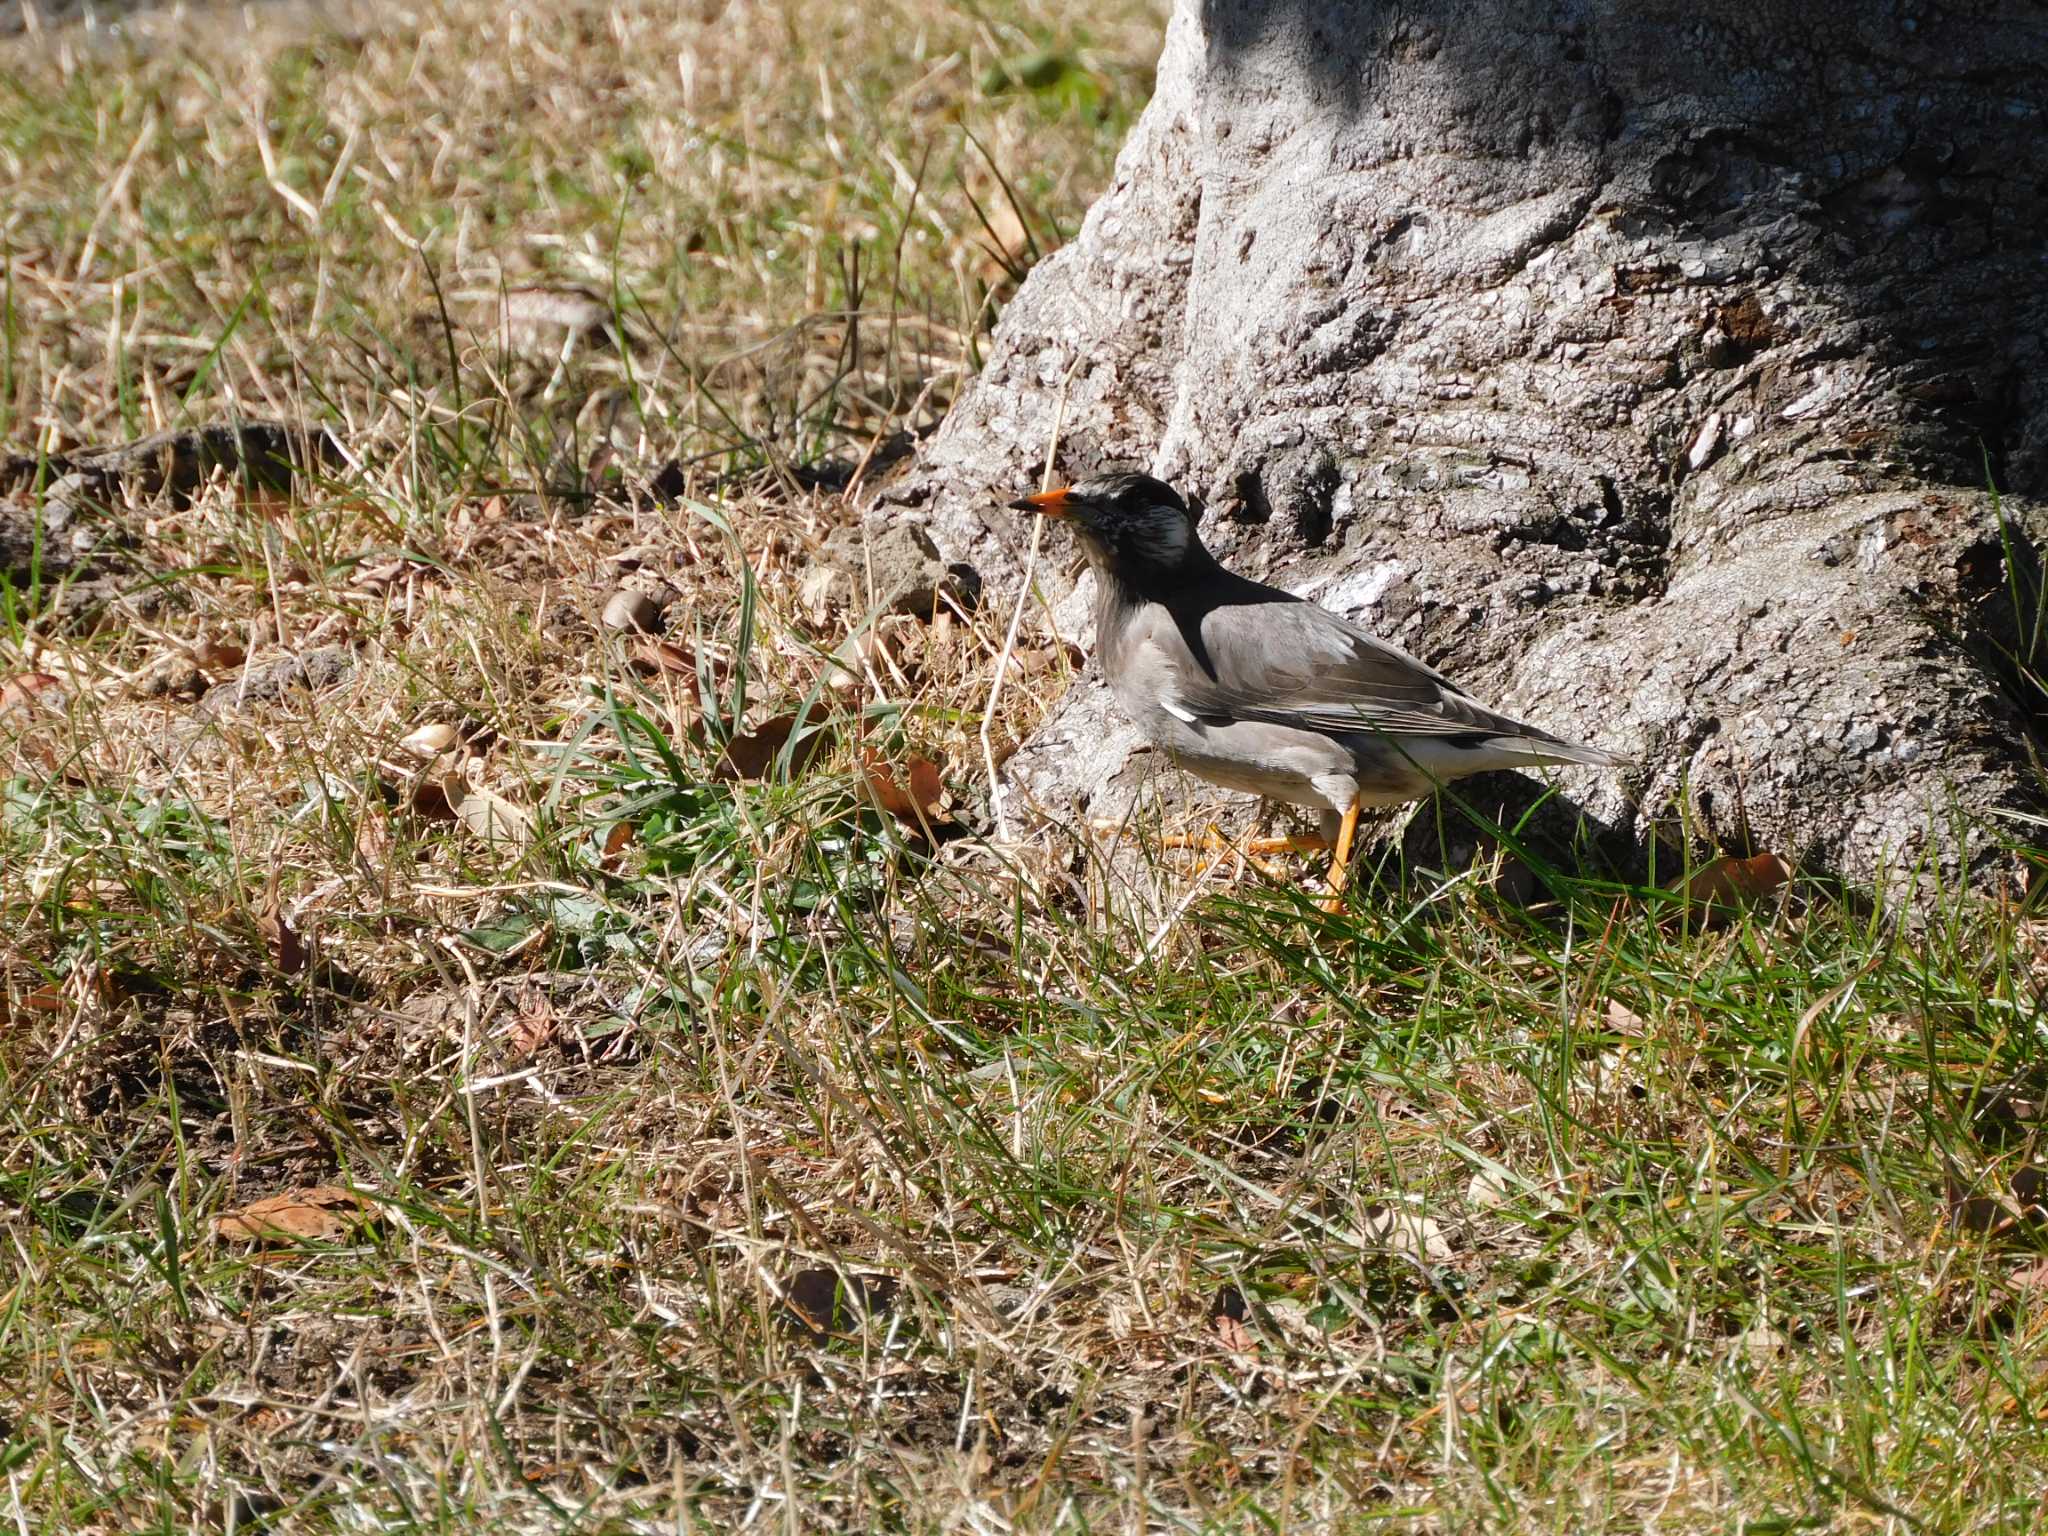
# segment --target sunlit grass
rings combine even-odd
[[[1008,615],[812,613],[801,580],[825,535],[853,515],[824,472],[942,414],[1022,266],[1075,227],[1143,96],[1158,20],[1145,9],[803,5],[427,11],[363,31],[105,52],[53,36],[0,71],[7,317],[0,436],[46,452],[242,413],[330,425],[349,457],[282,500],[223,484],[105,512],[131,544],[105,573],[6,585],[0,679],[49,679],[0,708],[0,1472],[26,1529],[1023,1529],[2033,1530],[2044,1494],[2041,927],[2022,905],[1932,890],[1916,917],[1802,880],[1738,915],[1688,911],[1668,892],[1557,869],[1533,908],[1474,870],[1376,870],[1329,916],[1309,884],[1049,830],[991,839],[978,733]],[[219,1215],[313,1184],[360,1190],[377,1221],[263,1250],[215,1234]],[[1071,678],[1071,658],[1033,611],[993,740],[1019,740]],[[938,763],[949,799],[930,837],[879,804],[872,775]],[[725,774],[731,743],[794,710],[829,733],[814,761],[794,738],[758,779]],[[626,579],[669,588],[664,652],[598,618]],[[884,636],[855,677],[825,660],[861,629]]]

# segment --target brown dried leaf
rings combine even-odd
[[[468,784],[457,775],[450,775],[443,783],[443,791],[448,795],[456,819],[472,833],[485,842],[518,846],[530,841],[533,821],[526,810],[495,792]]]
[[[124,691],[129,697],[137,699],[171,699],[192,701],[204,694],[209,685],[208,679],[183,651],[170,651],[160,655],[129,680]]]
[[[1247,1325],[1249,1310],[1246,1300],[1234,1285],[1221,1286],[1211,1303],[1210,1314],[1211,1324],[1225,1348],[1240,1354],[1257,1352],[1257,1342]]]
[[[455,724],[443,722],[425,724],[411,732],[400,740],[399,747],[416,756],[429,760],[455,748],[460,743],[460,729]]]
[[[246,660],[246,652],[243,647],[230,641],[208,638],[193,648],[193,660],[206,672],[216,674],[234,671],[242,667]]]
[[[1617,1000],[1610,998],[1605,1007],[1605,1022],[1608,1028],[1618,1034],[1636,1036],[1645,1034],[1646,1022],[1643,1017]]]
[[[453,821],[457,819],[457,807],[467,787],[460,775],[451,771],[441,774],[422,775],[412,787],[411,806],[415,813],[429,821]]]
[[[1719,857],[1668,887],[1682,894],[1686,911],[1726,917],[1741,907],[1756,903],[1779,889],[1791,878],[1791,867],[1776,853],[1762,853],[1749,858]]]
[[[646,592],[634,587],[620,587],[610,596],[602,612],[602,623],[608,629],[621,632],[658,633],[663,627],[663,604]]]
[[[1793,1343],[1785,1332],[1765,1318],[1758,1318],[1735,1339],[1732,1347],[1734,1354],[1754,1368],[1763,1369],[1785,1356]]]
[[[2048,1173],[2036,1166],[2026,1165],[2014,1170],[2009,1179],[2009,1185],[2013,1199],[2021,1215],[2032,1221],[2048,1220]]]
[[[629,652],[629,661],[635,670],[645,676],[669,674],[695,678],[698,659],[692,650],[669,641],[649,639],[636,643]]]
[[[893,1303],[899,1284],[893,1277],[872,1274],[843,1276],[830,1268],[810,1268],[795,1273],[786,1284],[784,1298],[795,1320],[819,1340],[831,1333],[852,1331],[864,1317],[883,1315]]]
[[[607,867],[615,865],[635,839],[636,835],[634,824],[623,820],[614,824],[607,832],[600,857],[600,862]]]
[[[862,754],[867,787],[878,807],[912,830],[928,831],[935,826],[953,821],[945,806],[947,798],[938,766],[925,757],[913,755],[899,770],[878,752],[871,749]]]
[[[0,715],[4,715],[16,709],[31,705],[52,707],[60,700],[62,684],[58,678],[48,673],[31,672],[12,676],[0,685]]]
[[[356,820],[354,843],[356,853],[363,862],[373,869],[380,869],[385,865],[393,845],[390,824],[380,805],[372,805],[365,808]]]
[[[0,1026],[26,1022],[33,1017],[49,1017],[62,1012],[65,1006],[65,995],[58,985],[52,983],[43,985],[11,999],[0,993]]]
[[[2008,1278],[2008,1283],[2023,1296],[2039,1297],[2048,1294],[2048,1258],[2040,1258],[2024,1264]]]
[[[350,585],[372,595],[385,592],[401,580],[412,563],[404,557],[395,557],[374,564],[357,566],[349,578]]]
[[[1503,1172],[1490,1167],[1476,1170],[1469,1179],[1466,1190],[1467,1204],[1476,1210],[1488,1210],[1504,1204],[1514,1196],[1514,1186]]]
[[[2000,1195],[1993,1193],[1975,1193],[1952,1178],[1947,1185],[1948,1213],[1951,1224],[1963,1231],[1994,1233],[2008,1229],[2018,1221],[2018,1213]]]
[[[46,983],[10,998],[4,990],[0,990],[0,1026],[23,1024],[87,1010],[99,1011],[119,1001],[128,991],[115,974],[103,967],[80,965],[58,982]]]
[[[296,975],[305,971],[309,954],[303,940],[281,908],[272,899],[258,916],[257,924],[273,964],[284,975]]]
[[[1064,658],[1059,650],[1050,646],[1038,647],[1019,647],[1010,654],[1009,665],[1014,675],[1020,679],[1029,679],[1052,671]]]
[[[588,291],[579,287],[549,288],[533,287],[507,290],[500,297],[500,324],[511,345],[523,351],[544,344],[547,350],[558,349],[562,335],[580,336],[601,328],[610,317],[610,309]]]
[[[280,891],[281,866],[273,863],[266,883],[263,900],[256,919],[258,929],[263,938],[273,964],[284,974],[295,975],[305,968],[307,958],[305,945],[285,914]]]
[[[722,780],[759,780],[767,774],[785,745],[799,728],[800,716],[793,712],[771,718],[753,730],[734,736],[721,754],[713,770],[713,777]],[[793,777],[807,770],[823,753],[829,744],[829,731],[820,725],[800,740],[791,757],[790,772]]]
[[[1451,1260],[1452,1250],[1443,1229],[1429,1217],[1402,1206],[1376,1204],[1367,1208],[1361,1234],[1367,1243],[1405,1254],[1425,1264],[1440,1264]]]
[[[1031,236],[1022,218],[1007,200],[998,200],[995,205],[987,209],[987,224],[984,234],[996,247],[990,263],[1000,269],[1008,269],[1024,257],[1031,247]]]
[[[509,1057],[514,1063],[524,1061],[552,1042],[556,1034],[555,1011],[545,989],[536,984],[529,984],[521,990],[517,1003],[517,1012],[508,1032]]]
[[[846,692],[864,687],[871,672],[879,678],[887,675],[894,664],[886,638],[871,627],[849,635],[827,659],[827,686],[837,691]]]
[[[1255,1353],[1257,1349],[1256,1341],[1244,1323],[1226,1316],[1218,1316],[1214,1321],[1215,1330],[1226,1349],[1238,1354]]]
[[[323,1185],[297,1189],[253,1203],[216,1219],[215,1232],[220,1237],[249,1242],[337,1242],[376,1222],[380,1213],[369,1200],[341,1186]]]

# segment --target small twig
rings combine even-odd
[[[1037,559],[1043,535],[1044,520],[1034,516],[1022,582],[1001,651],[998,656],[979,736],[989,783],[990,804],[995,816],[998,839],[1006,843],[1011,839],[1003,788],[998,779],[990,733],[1027,602],[1033,589]],[[1077,354],[1061,379],[1052,431],[1049,436],[1040,489],[1052,489],[1052,474],[1063,426],[1069,383],[1080,365],[1081,355]]]

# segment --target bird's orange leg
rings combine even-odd
[[[1361,809],[1362,800],[1355,796],[1342,818],[1328,879],[1329,893],[1322,905],[1325,912],[1335,912],[1341,909],[1343,892],[1350,854]]]

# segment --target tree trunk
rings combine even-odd
[[[1919,858],[1968,874],[1960,817],[2028,802],[2040,691],[2030,668],[2041,584],[2031,545],[2048,463],[2048,33],[2029,6],[1892,0],[1564,0],[1177,0],[1152,101],[1076,241],[1036,269],[1002,319],[989,362],[896,500],[920,508],[945,553],[1015,582],[1026,532],[998,503],[1031,485],[1060,413],[1063,470],[1136,461],[1203,499],[1205,536],[1225,561],[1352,615],[1510,712],[1637,759],[1633,771],[1563,775],[1580,808],[1642,847],[1669,825],[1721,848],[1762,846],[1859,881],[1892,880]],[[1115,810],[1139,780],[1128,729],[1093,681],[1077,688],[1010,768],[1016,785],[1054,811]],[[1073,634],[1086,610],[1061,549],[1041,569]]]

